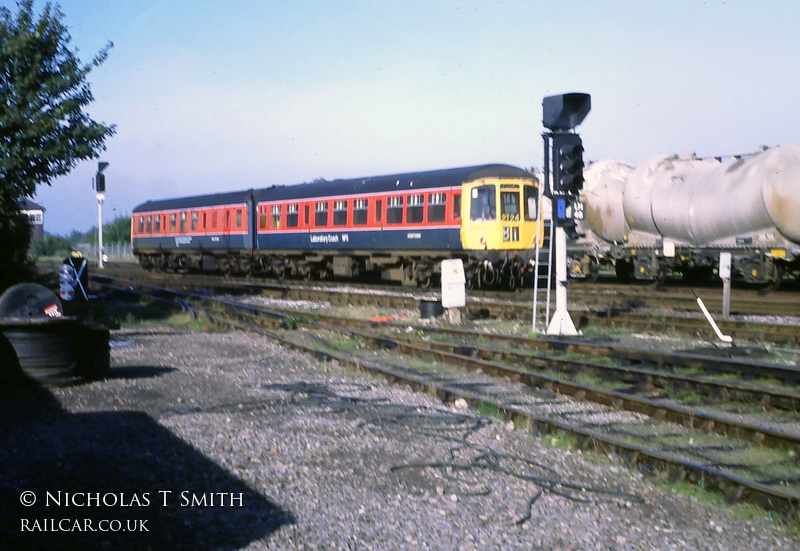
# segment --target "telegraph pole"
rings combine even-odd
[[[580,192],[583,186],[583,149],[581,137],[574,132],[574,128],[581,123],[591,108],[590,94],[571,93],[545,97],[543,101],[543,124],[550,132],[543,135],[547,152],[552,141],[552,169],[545,175],[545,195],[551,199],[552,213],[551,223],[555,224],[556,268],[556,310],[545,332],[550,335],[578,335],[567,308],[567,235],[573,238],[577,237],[576,220],[583,218],[583,204],[580,200]],[[552,174],[552,187],[550,180]]]
[[[102,162],[98,162],[98,169],[95,178],[94,186],[98,205],[98,268],[104,268],[103,257],[103,222],[102,209],[105,196],[105,176],[102,172],[108,167],[109,163],[100,161]]]

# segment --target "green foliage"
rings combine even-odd
[[[0,294],[8,287],[32,277],[33,271],[33,265],[28,257],[27,253],[30,242],[30,224],[27,216],[16,212],[5,216],[0,215],[0,257],[2,264],[0,268]]]
[[[62,256],[66,257],[74,245],[65,237],[48,235],[43,238],[44,239],[36,243],[34,247],[34,252],[37,257],[45,257]]]
[[[103,225],[103,239],[104,243],[129,243],[131,238],[131,220],[130,216],[121,216],[109,223]]]
[[[33,12],[33,0],[18,0],[16,17],[7,7],[0,8],[0,93],[0,153],[0,216],[6,216],[17,210],[21,199],[33,196],[40,183],[51,184],[52,180],[69,172],[79,161],[97,157],[104,148],[104,140],[115,132],[115,128],[94,121],[82,110],[94,100],[87,78],[91,70],[103,63],[112,44],[108,44],[85,66],[69,48],[70,35],[62,20],[64,15],[57,6],[45,3],[42,14],[37,17]]]
[[[30,277],[30,264],[27,253],[30,238],[29,225],[19,213],[21,200],[35,195],[36,187],[43,183],[50,185],[53,179],[68,173],[79,161],[97,157],[104,148],[104,140],[115,132],[115,127],[94,122],[82,110],[94,100],[87,78],[90,71],[104,62],[111,44],[102,49],[88,65],[83,65],[69,48],[70,36],[66,27],[62,22],[63,14],[57,6],[46,3],[40,16],[33,14],[33,0],[18,0],[16,16],[7,7],[0,7],[0,129],[0,256],[4,265],[0,271],[0,289]]]

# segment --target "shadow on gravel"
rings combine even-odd
[[[150,378],[159,377],[177,371],[175,368],[168,367],[148,366],[113,366],[109,371],[107,379],[133,379]]]
[[[259,494],[141,412],[106,412],[71,414],[63,410],[47,390],[36,387],[22,390],[0,392],[0,549],[212,549],[235,550],[294,522],[293,515]]]

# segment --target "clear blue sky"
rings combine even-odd
[[[61,0],[60,5],[81,60],[87,61],[110,40],[115,44],[106,63],[89,74],[95,101],[88,110],[93,119],[118,125],[101,160],[108,161],[105,223],[148,199],[311,181],[316,177],[342,178],[500,162],[526,167],[542,165],[542,97],[569,91],[592,94],[592,110],[579,128],[589,160],[616,159],[635,164],[657,154],[727,155],[797,141],[800,130],[800,3],[795,0],[724,1],[554,0],[459,1],[439,0],[304,0],[264,1],[242,0]],[[74,228],[85,231],[97,223],[96,202],[90,186],[96,163],[92,160],[38,193],[36,200],[46,206],[46,231],[64,235]],[[16,12],[13,0],[0,0]]]

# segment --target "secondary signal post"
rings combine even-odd
[[[583,149],[581,137],[574,132],[574,128],[581,123],[591,108],[590,94],[571,93],[545,97],[543,101],[543,125],[550,131],[542,135],[545,142],[545,152],[553,151],[549,158],[545,153],[545,195],[550,199],[552,207],[551,223],[555,225],[556,308],[545,333],[552,335],[578,335],[567,308],[567,233],[573,238],[577,238],[576,220],[583,217],[583,205],[580,199],[580,191],[583,186]]]
[[[108,167],[109,163],[100,161],[102,162],[98,162],[98,170],[95,176],[94,183],[94,187],[98,204],[98,268],[104,268],[103,253],[103,221],[102,208],[105,197],[105,176],[102,172]]]

